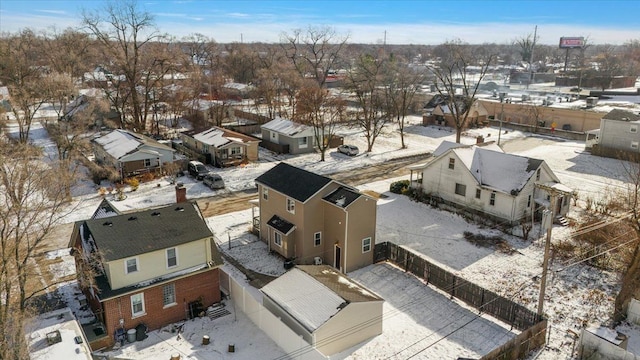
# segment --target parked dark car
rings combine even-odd
[[[188,170],[189,174],[198,180],[202,180],[203,178],[209,171],[204,164],[198,161],[190,161],[188,164]]]
[[[359,152],[358,146],[350,145],[345,144],[343,145],[338,146],[337,151],[344,154],[351,156],[354,156],[358,154]]]

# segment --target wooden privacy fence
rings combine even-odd
[[[430,262],[418,254],[390,242],[375,244],[374,253],[374,262],[389,261],[447,293],[452,297],[458,298],[479,311],[490,315],[501,320],[522,332],[521,334],[481,359],[518,359],[523,357],[530,351],[545,343],[546,327],[547,321],[536,313],[513,301],[468,281]]]

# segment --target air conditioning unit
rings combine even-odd
[[[321,257],[314,257],[314,264],[317,265],[322,265],[323,261]]]

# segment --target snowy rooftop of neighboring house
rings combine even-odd
[[[531,176],[539,167],[542,164],[543,160],[536,159],[505,153],[496,145],[490,144],[486,147],[474,145],[463,145],[444,141],[433,153],[443,155],[449,151],[454,152],[464,165],[481,185],[488,187],[500,192],[509,193],[521,190]]]
[[[223,88],[232,89],[240,91],[247,91],[251,86],[246,84],[240,83],[230,82],[223,85]]]
[[[311,265],[307,266],[297,266],[275,280],[264,286],[261,291],[296,319],[312,333],[351,302],[362,301],[383,301],[379,297],[328,266],[324,265]]]
[[[252,138],[243,134],[228,130],[217,127],[213,127],[209,129],[199,133],[193,135],[193,138],[205,144],[218,148],[230,143],[240,143],[242,144],[254,141],[259,141],[258,139]]]
[[[81,329],[69,307],[39,315],[35,322],[26,326],[25,331],[29,345],[30,357],[33,360],[46,360],[53,359],[76,360],[91,360],[92,356],[82,333]],[[76,342],[76,336],[80,340]]]
[[[205,111],[217,105],[223,105],[223,101],[217,100],[196,99],[194,100],[189,100],[185,102],[184,103],[185,106],[192,109],[200,111]]]
[[[121,129],[117,129],[103,136],[94,139],[95,142],[101,146],[105,151],[116,159],[119,159],[137,149],[144,144],[148,145],[152,142],[151,146],[158,147],[163,147],[170,149],[169,147],[165,146],[139,134],[134,133]]]
[[[9,95],[8,87],[4,86],[1,86],[0,89],[0,99],[8,99]]]
[[[261,126],[263,127],[261,128],[273,131],[290,136],[298,134],[306,130],[310,129],[310,127],[302,124],[298,123],[285,119],[279,118],[275,118],[275,119]]]
[[[612,343],[612,344],[619,345],[627,338],[624,334],[620,333],[614,329],[602,326],[589,326],[585,330],[595,335]]]

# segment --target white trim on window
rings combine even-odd
[[[298,139],[298,145],[300,149],[309,147],[308,146],[308,141],[307,137],[302,137]]]
[[[638,126],[636,125],[630,125],[630,132],[633,133],[637,133],[638,129]]]
[[[295,214],[295,200],[291,198],[287,198],[286,201],[286,210],[291,213],[294,214]]]
[[[639,142],[636,141],[632,141],[631,144],[631,148],[634,149],[638,149],[639,145]]]
[[[365,253],[371,251],[371,237],[367,237],[362,240],[362,252]]]
[[[280,247],[282,247],[282,234],[278,232],[274,231],[274,244]]]
[[[314,246],[316,247],[321,245],[322,232],[317,232],[315,233],[314,234]]]
[[[132,318],[134,318],[146,315],[145,308],[144,297],[144,293],[139,293],[130,296]]]
[[[163,308],[171,307],[172,306],[177,305],[176,298],[175,288],[175,284],[173,283],[169,283],[171,284],[165,284],[163,287]]]
[[[129,274],[134,272],[138,272],[140,270],[138,257],[132,257],[134,258],[129,258],[124,260],[124,268],[125,274]],[[130,262],[133,261],[131,265]]]
[[[166,249],[165,253],[166,259],[166,264],[167,268],[172,268],[178,266],[178,251],[176,247],[172,248],[170,248]],[[173,256],[170,256],[170,251],[173,250]]]
[[[263,200],[268,201],[269,189],[265,187],[263,187],[262,192],[262,196]]]

